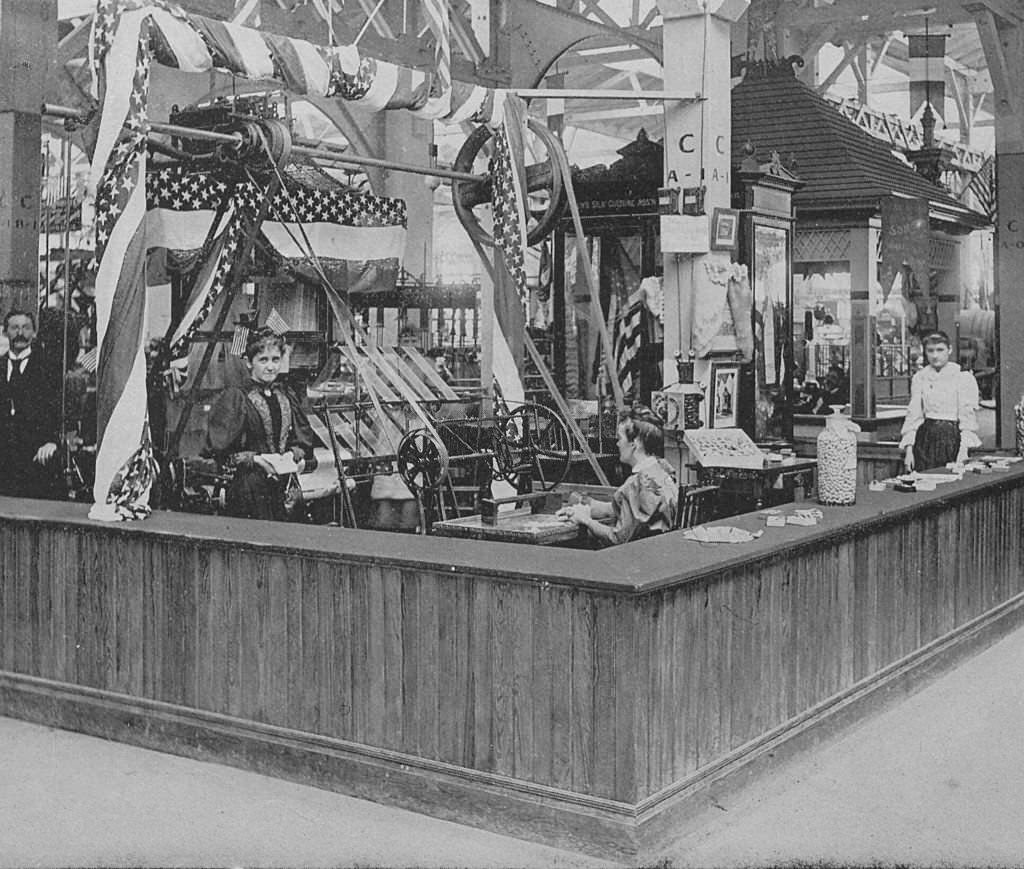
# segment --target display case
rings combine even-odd
[[[760,165],[753,157],[754,148],[747,146],[747,156],[736,175],[737,188],[734,192],[734,204],[741,211],[739,261],[747,267],[751,283],[754,350],[752,362],[742,366],[739,375],[737,423],[758,443],[791,439],[793,435],[794,373],[792,256],[794,223],[792,195],[803,183],[774,153],[770,162]]]

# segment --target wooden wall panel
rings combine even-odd
[[[946,509],[927,510],[910,519],[837,541],[829,548],[808,548],[789,557],[763,563],[756,569],[739,567],[702,581],[665,589],[637,608],[639,619],[649,627],[650,672],[638,717],[638,746],[646,750],[646,758],[637,758],[643,797],[649,797],[796,716],[838,694],[1024,591],[1024,528],[1024,492],[1012,488],[996,496],[963,501]],[[671,643],[659,633],[663,625],[670,625]]]
[[[429,569],[132,532],[129,528],[24,521],[0,521],[0,669],[280,726],[631,804],[659,793],[1016,595],[1024,591],[1024,486],[997,487],[774,556],[653,589],[611,591],[448,569]]]

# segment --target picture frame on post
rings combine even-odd
[[[712,216],[710,246],[712,250],[736,251],[738,245],[739,227],[739,213],[735,209],[723,208],[715,208]]]
[[[737,424],[737,392],[739,380],[740,366],[734,362],[716,362],[711,365],[708,407],[708,427],[713,429],[726,428],[735,428]]]

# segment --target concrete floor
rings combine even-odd
[[[253,774],[0,718],[0,866],[360,866],[575,867],[609,865],[600,861]],[[696,832],[678,840],[663,856],[672,867],[743,866],[827,861],[850,865],[888,864],[986,866],[1024,864],[1024,628],[937,680],[913,697],[794,760],[779,772],[710,809]]]

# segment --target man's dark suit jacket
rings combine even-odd
[[[34,346],[21,374],[8,381],[8,354],[0,355],[0,494],[22,497],[48,498],[53,494],[54,475],[52,469],[42,468],[32,460],[39,448],[48,442],[59,443],[60,415],[60,396],[59,373],[47,360],[38,346]],[[56,459],[49,464],[56,465]]]

